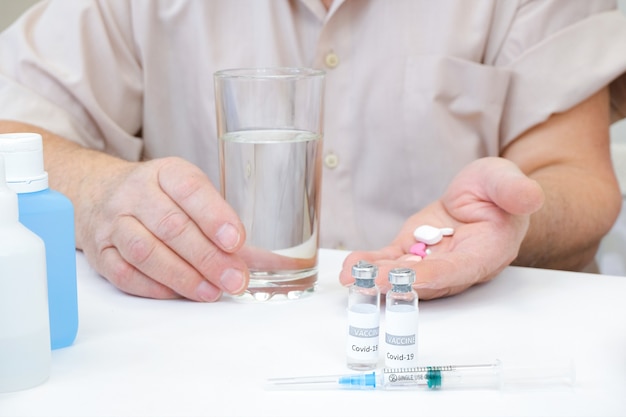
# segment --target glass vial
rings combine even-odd
[[[35,133],[10,133],[0,135],[0,153],[5,159],[7,185],[18,194],[19,208],[19,221],[25,226],[43,239],[46,251],[50,328],[52,350],[72,345],[78,332],[78,313],[76,271],[76,255],[74,225],[74,211],[72,203],[66,196],[48,187],[48,174],[44,169],[42,136]]]
[[[348,304],[348,332],[346,350],[348,368],[362,371],[377,368],[379,353],[380,294],[379,290],[375,283],[378,271],[376,266],[360,260],[352,269],[352,275],[355,280],[354,284],[349,287]]]
[[[407,268],[397,268],[390,271],[388,277],[392,288],[387,293],[386,298],[385,321],[385,344],[386,348],[385,367],[393,368],[417,366],[417,351],[418,309],[418,296],[411,286],[415,281],[415,272]]]
[[[0,153],[0,393],[21,390],[41,384],[49,378],[51,356],[47,293],[45,248],[43,240],[18,222],[18,200],[16,194],[6,186],[4,159]]]

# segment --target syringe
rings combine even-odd
[[[273,378],[267,380],[268,387],[274,389],[370,389],[397,390],[418,389],[423,388],[431,390],[453,388],[478,389],[483,388],[531,388],[535,389],[541,386],[572,386],[575,378],[574,367],[572,362],[567,367],[543,367],[535,369],[527,368],[504,368],[498,359],[493,363],[488,364],[466,365],[423,366],[408,368],[384,368],[378,371],[356,374],[299,377]]]

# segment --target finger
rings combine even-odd
[[[152,234],[157,239],[164,243],[173,253],[175,257],[180,257],[203,277],[226,292],[233,294],[238,294],[244,291],[248,283],[248,272],[245,262],[238,257],[223,251],[214,245],[199,228],[197,223],[193,221],[181,208],[169,199],[164,199],[156,203],[143,203],[135,209],[136,217]]]
[[[451,253],[447,248],[439,253],[432,253],[424,258],[410,254],[405,254],[398,256],[385,257],[387,253],[396,253],[389,247],[386,251],[354,253],[354,259],[364,259],[377,265],[379,274],[376,282],[382,293],[386,293],[391,287],[388,280],[388,273],[395,268],[406,268],[413,269],[416,274],[416,280],[413,286],[421,299],[433,299],[457,294],[478,283],[490,280],[506,266],[507,262],[491,267],[485,267],[485,265],[493,265],[493,261],[488,260],[485,254],[489,252],[483,250],[473,251],[468,248],[456,248],[450,247]],[[346,273],[354,261],[347,258],[342,273]],[[493,271],[487,275],[486,270]]]
[[[506,159],[497,157],[486,157],[474,161],[459,173],[454,179],[443,198],[447,205],[454,206],[468,203],[467,196],[471,189],[479,199],[474,203],[485,202],[492,202],[508,213],[518,215],[529,215],[540,209],[544,201],[544,195],[541,186],[535,181],[529,178],[512,162]]]
[[[116,287],[121,290],[129,294],[144,297],[159,299],[169,299],[180,298],[181,296],[170,288],[148,277],[123,259],[116,248],[111,246],[102,251],[97,263],[94,263],[96,269]]]
[[[158,181],[163,191],[179,205],[200,228],[204,234],[223,250],[232,253],[240,249],[245,240],[245,230],[237,215],[216,190],[203,172],[193,165],[175,158],[169,158],[159,170]]]
[[[416,281],[413,285],[414,290],[418,293],[419,299],[424,300],[450,296],[461,292],[473,285],[464,281],[460,283],[456,282],[457,278],[451,277],[439,278],[444,276],[441,272],[441,265],[433,265],[432,260],[428,261],[413,255],[393,260],[380,260],[376,263],[379,269],[379,275],[377,281],[377,285],[383,294],[387,293],[391,288],[388,278],[389,273],[392,269],[399,268],[406,268],[414,270],[416,274]],[[430,269],[437,271],[431,274]],[[431,264],[426,266],[427,262]]]
[[[469,253],[447,253],[441,256],[433,255],[429,255],[421,262],[414,266],[416,274],[416,280],[413,286],[418,293],[421,299],[431,299],[454,295],[459,293],[474,285],[488,281],[492,279],[506,266],[503,263],[500,267],[488,268],[490,272],[488,274],[485,268],[478,265],[485,265],[484,260],[477,260],[477,256]]]
[[[537,211],[542,207],[544,200],[543,190],[539,184],[522,173],[515,165],[511,163],[511,168],[503,171],[500,175],[496,175],[492,180],[488,189],[490,199],[497,205],[509,213],[516,215],[528,215]]]
[[[221,291],[217,286],[209,282],[195,269],[154,236],[141,224],[134,218],[127,215],[118,219],[118,223],[111,236],[111,240],[123,259],[145,275],[166,286],[186,298],[198,301],[215,301],[220,297]],[[214,253],[218,251],[217,247],[213,249]]]
[[[418,295],[419,300],[429,300],[447,297],[455,295],[460,293],[466,290],[472,286],[470,285],[462,285],[464,286],[447,287],[449,288],[439,289],[440,290],[435,289],[415,287],[414,288]]]

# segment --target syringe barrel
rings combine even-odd
[[[421,388],[434,389],[445,388],[498,388],[500,385],[501,366],[500,361],[492,364],[478,365],[444,366],[436,366],[405,368],[386,368],[379,374],[381,378],[379,382],[384,389],[402,389]]]

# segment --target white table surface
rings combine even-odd
[[[626,278],[523,268],[507,268],[497,279],[453,297],[420,303],[419,351],[422,364],[456,364],[489,362],[497,358],[506,364],[525,364],[571,358],[575,361],[577,378],[573,388],[543,388],[534,390],[344,391],[271,391],[264,388],[264,380],[269,377],[351,373],[345,365],[346,301],[347,290],[338,283],[338,273],[346,252],[322,250],[319,286],[314,294],[302,300],[264,303],[244,303],[228,298],[217,303],[204,304],[181,300],[168,301],[144,299],[123,294],[90,269],[81,253],[78,254],[80,329],[75,345],[53,352],[52,374],[48,382],[32,389],[0,395],[0,416],[352,416],[474,415],[479,416],[626,416]]]

